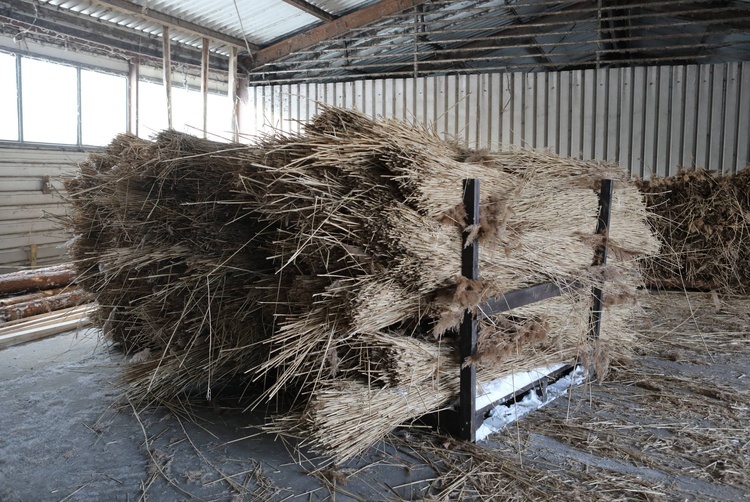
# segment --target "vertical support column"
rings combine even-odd
[[[77,123],[77,127],[76,142],[78,146],[81,146],[83,142],[82,141],[82,97],[81,68],[76,66],[76,89]]]
[[[230,102],[230,107],[232,115],[231,121],[232,133],[232,140],[238,143],[239,139],[238,112],[237,93],[237,77],[238,49],[235,47],[231,47],[230,50],[229,66],[228,71],[228,94]]]
[[[128,73],[128,118],[127,131],[132,134],[138,136],[139,120],[139,109],[138,105],[139,95],[139,87],[140,65],[139,60],[136,58],[129,62]]]
[[[603,244],[596,249],[593,266],[605,265],[607,261],[608,245],[607,241],[609,233],[611,208],[614,182],[608,178],[601,181],[601,188],[599,196],[599,212],[596,229],[596,234],[603,236]],[[600,331],[604,294],[601,287],[593,287],[593,302],[590,320],[590,328],[589,337],[593,340],[598,339]]]
[[[30,257],[30,266],[33,267],[37,267],[37,261],[38,245],[36,244],[30,244],[30,249],[29,253]]]
[[[172,101],[172,91],[171,68],[171,44],[168,26],[163,26],[163,78],[166,94],[167,110],[168,128],[173,130]]]
[[[238,98],[238,103],[236,109],[237,131],[235,140],[238,141],[240,136],[243,132],[243,128],[245,128],[254,115],[255,111],[253,110],[249,112],[247,105],[249,101],[248,85],[248,81],[247,77],[243,76],[238,79],[238,88],[237,92]]]
[[[23,96],[22,73],[21,57],[20,53],[15,55],[16,77],[17,101],[17,112],[18,142],[24,142],[23,119]]]
[[[459,415],[459,436],[462,440],[475,441],[476,437],[476,369],[475,364],[463,365],[467,359],[476,355],[477,337],[477,315],[475,310],[466,310],[460,326],[459,339],[460,358],[462,365],[460,374]],[[470,230],[464,230],[462,237],[462,274],[466,279],[477,280],[479,275],[479,263],[478,256],[479,246],[476,237],[471,243],[467,243]],[[466,211],[466,228],[479,223],[479,179],[469,179],[464,181],[464,203]]]
[[[208,122],[207,118],[208,104],[208,84],[209,62],[209,38],[202,38],[201,79],[201,90],[203,107],[202,105],[202,122],[203,138],[207,138],[207,128]]]

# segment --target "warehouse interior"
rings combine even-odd
[[[741,500],[750,496],[750,251],[750,2],[741,0],[52,0],[0,0],[0,372],[4,381],[0,465],[0,500]],[[571,371],[556,400],[551,373],[484,415],[488,428],[503,411],[514,419],[476,442],[463,440],[418,420],[426,413],[463,407],[455,402],[469,367],[474,391],[495,376],[513,377],[558,363]],[[536,286],[552,288],[558,298],[516,307],[499,316],[483,311],[496,298]],[[468,360],[461,346],[465,316],[473,312],[474,342]],[[475,220],[465,197],[469,178],[479,178]],[[474,277],[465,270],[466,248],[479,250]],[[527,398],[538,408],[521,418]],[[615,179],[610,199],[601,187]],[[577,364],[589,375],[576,381]]]

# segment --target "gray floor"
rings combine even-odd
[[[0,415],[0,500],[138,500],[145,491],[147,500],[201,499],[206,500],[318,500],[331,498],[326,481],[310,474],[322,463],[313,457],[304,458],[289,445],[253,427],[262,421],[259,417],[247,413],[193,409],[200,422],[195,425],[166,410],[141,412],[137,418],[116,385],[118,367],[123,364],[121,356],[98,343],[94,332],[70,333],[0,351],[0,400],[3,404]],[[362,470],[350,479],[346,487],[357,499],[378,500],[389,490],[382,482],[394,485],[412,482],[416,471],[393,466],[392,448],[383,445],[348,468]],[[151,455],[144,449],[146,432],[152,442]],[[337,494],[337,500],[349,499],[345,494]]]
[[[168,410],[142,412],[137,418],[117,387],[117,377],[123,358],[98,342],[94,332],[73,332],[0,351],[0,501],[209,500],[374,500],[424,499],[428,480],[436,476],[435,468],[407,449],[395,447],[389,442],[379,445],[361,459],[339,468],[347,482],[328,471],[316,471],[321,461],[304,457],[291,446],[257,430],[261,417],[233,411],[194,410],[200,423],[190,423]],[[594,392],[593,404],[591,388],[579,388],[570,400],[563,397],[506,434],[500,434],[482,446],[508,456],[508,463],[522,456],[522,465],[550,470],[551,464],[563,485],[544,489],[549,499],[652,499],[737,500],[750,499],[748,485],[704,476],[687,464],[668,471],[632,456],[612,457],[598,455],[544,431],[544,419],[573,413],[594,420],[633,424],[652,422],[639,407],[622,404],[644,398],[643,387],[616,380],[609,388]],[[644,372],[666,375],[692,375],[727,382],[728,393],[734,384],[746,390],[750,366],[747,354],[709,362],[703,356],[677,362],[646,357],[639,361]],[[576,483],[576,468],[584,478],[590,467],[622,478],[631,484],[611,492],[584,488],[583,492],[566,492],[565,482]],[[750,466],[750,434],[747,429],[736,431],[737,450],[741,466]],[[748,417],[748,402],[731,403],[742,417]],[[481,498],[497,500],[509,499],[512,494],[485,495]],[[150,453],[144,447],[146,434],[152,445]],[[673,452],[668,462],[685,457]],[[528,494],[515,492],[516,498],[529,499]]]

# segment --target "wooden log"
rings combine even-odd
[[[23,318],[43,313],[76,306],[91,301],[90,295],[79,288],[75,288],[53,296],[44,297],[0,308],[0,321],[9,321]]]
[[[9,295],[61,287],[69,285],[75,277],[76,273],[73,265],[69,264],[27,270],[0,275],[0,296],[4,297]]]
[[[55,288],[46,290],[39,291],[1,298],[0,299],[0,310],[17,304],[28,302],[60,294],[65,292],[67,288]]]

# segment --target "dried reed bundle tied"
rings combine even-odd
[[[70,223],[78,235],[72,248],[83,283],[99,300],[98,324],[136,356],[125,377],[132,394],[156,402],[196,388],[208,395],[237,378],[264,383],[266,399],[292,390],[305,413],[278,418],[278,432],[305,435],[317,448],[345,459],[362,450],[396,426],[449,403],[456,393],[459,368],[452,329],[465,311],[495,295],[543,281],[578,280],[583,286],[579,292],[483,320],[478,366],[485,380],[541,365],[588,358],[594,366],[612,356],[626,358],[633,346],[627,330],[619,330],[632,307],[632,293],[639,280],[636,259],[659,248],[648,226],[640,196],[619,168],[520,149],[505,152],[473,151],[442,141],[428,129],[393,120],[374,121],[356,112],[332,108],[315,117],[300,135],[263,138],[252,146],[218,144],[167,131],[151,141],[120,135],[104,153],[91,156],[68,186],[75,212]],[[480,281],[458,278],[464,222],[461,187],[467,176],[482,179],[480,223],[469,230],[480,245]],[[615,251],[613,266],[591,268],[594,249],[603,242],[594,235],[598,184],[602,178],[617,178],[610,244]],[[591,288],[606,278],[609,301],[600,344],[592,346],[587,339]]]
[[[613,221],[620,226],[612,238],[626,269],[634,269],[631,259],[639,254],[653,252],[659,246],[644,222],[646,216],[638,192],[624,181],[624,173],[616,168],[522,150],[500,153],[470,152],[440,140],[427,130],[396,121],[375,122],[355,112],[329,109],[307,126],[304,135],[275,148],[274,153],[288,159],[300,151],[306,154],[285,165],[267,170],[274,180],[262,188],[257,180],[243,180],[250,194],[263,189],[263,207],[252,208],[284,230],[275,241],[282,266],[337,277],[319,293],[315,308],[283,316],[277,336],[271,342],[275,356],[263,370],[279,370],[285,384],[297,375],[330,374],[331,362],[340,363],[340,357],[331,357],[332,353],[346,350],[346,339],[398,325],[408,333],[426,318],[443,317],[436,336],[455,326],[462,310],[490,296],[543,281],[578,278],[590,265],[593,249],[600,241],[591,240],[597,207],[596,183],[605,176],[619,179]],[[460,268],[460,234],[463,229],[460,185],[466,176],[483,179],[482,219],[478,231],[483,287],[470,301],[457,297],[443,305],[435,300],[440,291],[457,287],[455,274]]]
[[[460,364],[454,345],[446,340],[437,343],[428,339],[405,336],[403,332],[363,333],[346,343],[350,354],[347,369],[341,372],[345,380],[328,379],[315,388],[303,413],[281,417],[268,427],[268,431],[305,438],[305,443],[318,451],[344,461],[360,453],[391,430],[394,422],[407,425],[426,413],[451,406],[457,394]],[[576,292],[527,306],[484,320],[480,332],[478,355],[474,361],[478,366],[479,385],[517,372],[531,370],[565,361],[577,361],[596,371],[599,378],[605,378],[611,361],[622,361],[630,357],[636,341],[632,326],[632,307],[620,304],[605,308],[600,338],[593,344],[589,339],[590,290]]]
[[[301,446],[310,446],[323,453],[343,461],[360,454],[364,448],[377,442],[394,429],[394,424],[405,425],[416,417],[441,409],[457,394],[459,388],[442,379],[433,383],[400,387],[369,387],[364,383],[354,380],[322,381],[313,394],[305,412],[278,417],[266,429],[270,432],[302,439]]]
[[[687,170],[683,168],[676,175],[664,178],[656,177],[639,182],[639,186],[646,197],[649,211],[655,215],[654,226],[664,243],[661,254],[645,262],[644,274],[651,285],[658,286],[708,290],[715,289],[736,293],[746,293],[750,292],[750,207],[750,169],[746,168],[733,175],[723,175],[702,169]]]
[[[246,146],[220,144],[168,131],[149,141],[126,135],[118,136],[104,152],[92,155],[81,166],[80,175],[66,182],[69,198],[75,210],[69,223],[77,234],[70,249],[80,273],[80,283],[97,298],[99,307],[94,318],[105,334],[145,361],[132,367],[124,376],[135,397],[171,398],[187,387],[211,394],[211,388],[244,371],[250,359],[265,360],[262,347],[236,351],[266,337],[264,327],[268,323],[258,302],[263,281],[274,277],[263,240],[248,244],[264,225],[237,204],[236,186],[238,174],[254,171],[249,162],[239,163],[230,155],[240,147],[248,158],[252,157]]]

